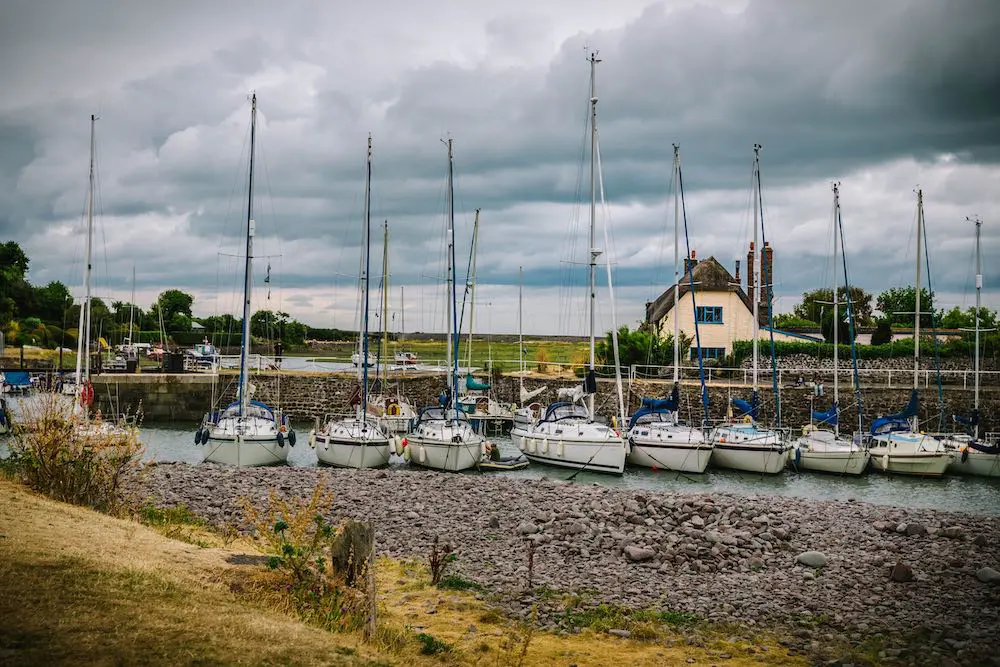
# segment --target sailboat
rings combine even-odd
[[[641,400],[641,407],[632,416],[629,423],[628,436],[631,446],[627,459],[628,463],[656,469],[699,473],[704,472],[712,455],[712,444],[707,441],[700,427],[691,426],[681,423],[678,410],[679,406],[680,332],[679,322],[680,286],[681,281],[679,248],[680,234],[680,202],[681,190],[679,146],[674,145],[674,306],[675,310],[673,340],[673,388],[670,396],[664,400],[645,396]],[[702,395],[705,395],[704,375],[701,374]],[[690,271],[686,271],[692,286],[693,299],[693,279]],[[698,325],[696,316],[695,321],[696,330]]]
[[[296,438],[287,416],[261,401],[252,399],[255,388],[249,379],[248,355],[250,346],[250,336],[253,241],[255,233],[255,221],[253,217],[253,193],[257,106],[256,93],[251,97],[251,120],[246,238],[243,290],[243,313],[239,373],[236,400],[223,409],[207,413],[195,434],[195,443],[205,445],[204,461],[239,466],[257,466],[281,464],[286,462],[290,446],[294,446]]]
[[[870,452],[875,467],[886,472],[935,477],[942,476],[956,455],[947,451],[941,441],[919,430],[919,370],[921,291],[921,270],[924,218],[922,189],[917,191],[916,265],[913,390],[908,404],[901,412],[875,419],[871,426],[872,441]]]
[[[981,220],[977,218],[971,221],[975,224],[975,275],[976,293],[974,360],[974,401],[971,415],[967,416],[954,415],[955,421],[965,426],[969,432],[960,436],[952,436],[944,440],[945,447],[956,450],[956,455],[947,472],[992,477],[1000,477],[1000,442],[987,442],[980,439],[979,429],[980,413],[980,333],[981,293],[983,282],[981,263]]]
[[[421,408],[412,431],[402,442],[408,450],[411,463],[434,469],[448,471],[459,471],[476,467],[487,448],[487,441],[473,429],[466,414],[457,408],[458,388],[458,343],[459,339],[455,264],[454,183],[452,139],[446,141],[448,161],[448,239],[447,264],[448,305],[447,330],[448,386],[439,397],[439,405]]]
[[[383,362],[379,369],[382,373],[380,385],[382,392],[377,394],[369,394],[367,401],[367,411],[378,418],[379,424],[388,434],[403,433],[407,431],[412,421],[417,415],[411,404],[403,394],[397,382],[395,394],[386,390],[389,370],[388,358],[388,304],[389,282],[388,258],[389,236],[388,222],[385,221],[383,231],[383,294],[381,319],[382,323],[382,338]],[[395,441],[394,446],[398,454],[403,453],[400,444]]]
[[[590,63],[590,189],[591,193],[589,237],[590,258],[589,265],[589,363],[583,385],[560,389],[557,401],[548,405],[543,415],[536,421],[525,423],[520,419],[515,421],[511,434],[512,439],[530,460],[568,468],[615,474],[623,474],[628,445],[627,440],[614,429],[595,420],[594,401],[597,388],[595,364],[595,307],[597,258],[602,251],[596,249],[596,206],[598,186],[599,163],[597,123],[596,66],[599,61],[595,52],[588,59]],[[617,330],[613,325],[612,330],[614,345],[616,373],[619,383],[619,423],[624,423],[617,354]],[[609,263],[607,284],[611,285]]]
[[[467,351],[467,372],[465,378],[464,391],[458,400],[459,409],[468,414],[474,425],[490,423],[501,424],[514,418],[509,404],[501,403],[491,394],[491,384],[476,379],[473,374],[473,340],[476,288],[476,257],[478,242],[479,216],[480,210],[476,209],[474,223],[469,265],[466,284],[466,294],[469,304],[469,327]]]
[[[322,428],[311,433],[310,442],[315,448],[319,463],[338,467],[367,468],[387,465],[390,453],[389,437],[380,424],[377,417],[368,413],[368,365],[360,365],[358,375],[359,391],[356,395],[355,415],[339,419],[328,419]],[[362,324],[359,339],[359,352],[366,359],[369,354],[369,335],[370,215],[371,195],[372,140],[369,135],[366,170],[363,261],[361,275]]]
[[[811,423],[803,428],[803,433],[793,444],[795,466],[800,469],[845,474],[862,474],[867,468],[871,456],[861,445],[841,436],[839,429],[839,312],[837,276],[838,268],[838,246],[842,232],[839,196],[839,184],[835,183],[833,187],[834,201],[833,224],[833,278],[832,282],[833,304],[833,344],[834,398],[832,407],[826,412],[812,412],[812,419],[818,421],[819,427]],[[846,275],[846,262],[845,258],[845,285],[848,311],[850,315],[850,287]],[[859,435],[861,417],[859,404]],[[855,378],[858,370],[855,363]],[[851,340],[852,349],[855,343]]]
[[[786,464],[790,447],[784,440],[780,431],[759,426],[757,422],[759,403],[759,362],[760,296],[768,293],[768,309],[772,308],[770,296],[772,277],[765,274],[763,260],[756,263],[758,292],[752,297],[752,391],[750,401],[734,398],[731,403],[743,414],[742,421],[730,421],[715,427],[711,437],[714,447],[711,462],[720,467],[746,471],[774,474],[781,472]],[[757,248],[758,233],[763,225],[763,219],[758,226],[758,214],[762,211],[759,160],[760,145],[755,143],[752,179],[753,236],[752,248]]]

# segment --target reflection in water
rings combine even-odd
[[[821,500],[846,500],[850,498],[882,505],[918,507],[1000,516],[1000,480],[974,477],[948,477],[941,479],[922,479],[899,476],[891,477],[875,472],[855,477],[807,473],[797,474],[790,471],[777,475],[758,475],[736,471],[711,469],[703,475],[687,474],[628,467],[621,477],[582,471],[574,477],[575,482],[628,488],[683,492],[728,493],[740,495],[775,494]],[[200,463],[203,455],[202,447],[194,444],[194,424],[184,425],[145,424],[142,430],[142,439],[147,444],[146,459]],[[524,470],[499,473],[487,473],[523,478],[568,479],[574,471],[533,463]],[[309,467],[318,465],[315,454],[308,444],[304,429],[299,435],[298,446],[291,450],[288,461],[290,466]],[[508,438],[493,438],[504,449],[513,448]]]

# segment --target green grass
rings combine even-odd
[[[583,363],[586,358],[588,342],[555,340],[524,339],[525,361],[528,368],[534,370],[541,355],[549,363]],[[473,365],[481,368],[487,366],[490,360],[504,371],[518,371],[518,341],[498,341],[474,337],[472,348]],[[443,361],[446,357],[446,340],[435,340],[393,341],[389,341],[389,353],[393,354],[398,350],[414,352],[422,362]],[[356,350],[356,342],[328,343],[322,351],[298,353],[304,356],[330,358],[347,361]],[[468,337],[460,341],[459,359],[464,361],[468,355]]]
[[[455,574],[443,576],[436,586],[440,589],[470,591],[481,591],[485,590],[483,586],[475,582]]]
[[[634,638],[640,640],[654,640],[665,630],[682,626],[693,626],[698,620],[695,615],[685,612],[648,609],[631,609],[616,605],[602,604],[594,607],[571,607],[563,613],[563,623],[569,626],[579,628],[588,628],[596,632],[606,632],[613,629],[628,630]]]
[[[429,634],[421,632],[415,636],[421,645],[420,652],[425,655],[434,655],[442,653],[449,653],[454,649],[448,643],[444,642]]]

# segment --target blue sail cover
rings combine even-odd
[[[647,397],[641,397],[641,407],[632,416],[629,422],[629,428],[631,428],[637,423],[638,419],[648,414],[663,413],[668,413],[676,411],[679,405],[679,388],[675,384],[671,394],[668,398],[662,399]]]
[[[747,415],[756,420],[758,416],[758,399],[756,391],[751,393],[751,401],[744,401],[746,400],[736,398],[732,399],[732,405],[744,415]]]
[[[837,403],[834,403],[830,409],[824,412],[818,411],[812,411],[812,419],[822,426],[824,424],[834,426],[838,424],[838,415],[839,411]]]
[[[907,406],[900,412],[875,419],[872,424],[870,432],[874,435],[881,431],[886,431],[901,430],[909,428],[908,419],[917,415],[919,408],[919,394],[917,390],[913,390]]]
[[[466,375],[466,382],[465,382],[467,390],[477,390],[482,391],[490,389],[490,384],[477,381],[471,373]]]

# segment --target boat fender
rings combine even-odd
[[[560,440],[559,439],[557,446],[558,450],[558,454],[561,458],[565,456],[565,445],[564,441]]]
[[[523,435],[518,438],[518,446],[519,450],[523,452],[526,448],[526,439]]]
[[[884,471],[888,471],[889,459],[889,457],[887,453],[882,455],[881,459],[882,465],[882,467]]]
[[[421,445],[418,450],[418,459],[419,463],[424,464],[426,463],[426,451],[425,446]]]
[[[194,441],[196,445],[201,444],[202,433],[203,429],[199,428],[200,429],[197,429],[194,435]]]
[[[404,445],[403,449],[402,458],[407,462],[411,461],[412,456],[412,452],[410,447],[405,446],[406,441],[407,440],[403,439]]]
[[[203,429],[202,434],[201,442],[203,445],[208,444],[210,438],[211,430],[207,427]]]
[[[796,466],[800,465],[801,459],[801,448],[795,446],[794,451],[794,461]]]
[[[529,438],[527,442],[527,448],[530,453],[535,454],[536,452],[536,442],[534,438]]]
[[[542,440],[541,452],[544,454],[548,454],[549,448],[549,444],[547,438]]]
[[[481,445],[481,454],[484,456],[488,455],[489,451],[488,445],[486,441],[483,441]]]
[[[279,430],[277,433],[276,437],[277,443],[279,447],[283,447],[285,438],[283,432]]]
[[[288,441],[290,446],[294,447],[296,443],[296,434],[294,430],[290,430],[288,433]]]
[[[969,457],[969,449],[965,447],[962,451],[961,456],[961,462],[963,463],[967,462],[967,461]]]
[[[392,438],[393,452],[398,456],[402,456],[403,450],[401,442],[401,438],[398,436],[393,436]]]
[[[309,432],[308,443],[311,448],[315,448],[316,440],[315,428]]]

